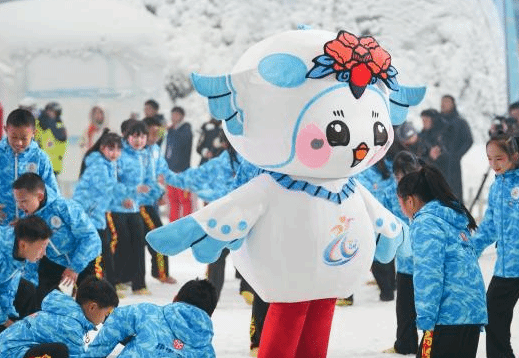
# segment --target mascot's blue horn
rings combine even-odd
[[[408,111],[409,106],[415,106],[419,104],[423,99],[426,91],[426,87],[408,87],[400,85],[399,90],[397,91],[392,91],[389,97],[390,105],[390,111],[391,121],[393,125],[399,125],[403,123],[406,119]]]
[[[212,116],[216,119],[225,121],[227,129],[232,135],[243,135],[243,120],[242,111],[235,105],[235,91],[231,83],[231,79],[230,75],[212,76],[203,76],[192,72],[191,79],[195,90],[200,94],[208,98],[209,109]]]

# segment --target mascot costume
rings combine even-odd
[[[231,249],[233,261],[239,271],[264,301],[271,303],[261,337],[259,358],[326,357],[336,297],[349,297],[375,258],[381,262],[390,262],[398,249],[409,254],[410,246],[406,226],[386,209],[361,185],[352,177],[382,159],[394,139],[393,125],[400,125],[405,119],[409,106],[416,105],[423,99],[425,88],[400,86],[396,79],[397,71],[391,64],[391,56],[371,37],[358,37],[345,31],[333,32],[305,29],[281,33],[270,37],[249,48],[240,58],[230,74],[211,77],[192,74],[195,91],[208,98],[211,116],[222,121],[228,139],[239,154],[259,168],[257,175],[242,186],[191,215],[150,232],[146,239],[156,251],[172,256],[190,247],[196,260],[206,263],[216,260],[224,247]]]

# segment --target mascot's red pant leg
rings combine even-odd
[[[335,299],[324,299],[318,300],[293,303],[271,303],[267,315],[262,332],[259,351],[258,358],[270,358],[274,357],[293,358],[325,358],[327,353],[328,344],[332,320],[335,307]]]

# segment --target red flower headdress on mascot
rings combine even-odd
[[[314,58],[313,61],[315,65],[307,74],[306,78],[321,78],[333,73],[336,73],[337,80],[343,82],[349,82],[350,88],[355,98],[360,98],[368,84],[374,84],[379,78],[391,89],[397,91],[399,86],[396,80],[397,71],[391,64],[391,57],[388,52],[383,49],[373,37],[357,37],[349,32],[343,31],[339,31],[336,39],[328,42],[324,46],[324,50],[325,54]]]

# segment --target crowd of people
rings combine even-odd
[[[212,119],[202,125],[196,151],[201,157],[199,166],[191,167],[193,131],[182,107],[171,108],[169,125],[155,100],[151,99],[144,104],[144,119],[130,118],[122,123],[120,130],[111,130],[103,106],[93,106],[89,114],[89,123],[80,142],[85,152],[73,198],[62,198],[56,177],[60,173],[67,146],[67,132],[63,123],[59,104],[51,101],[40,113],[31,107],[21,106],[6,117],[5,135],[0,142],[0,162],[3,173],[0,183],[1,224],[0,231],[0,351],[11,357],[106,357],[118,343],[126,344],[120,356],[152,356],[154,351],[170,357],[181,351],[202,357],[215,357],[211,342],[213,331],[210,317],[215,309],[223,286],[227,248],[208,269],[208,280],[192,280],[183,285],[172,303],[162,307],[147,303],[116,307],[130,288],[133,295],[150,295],[145,278],[145,251],[147,246],[151,257],[152,277],[167,285],[178,282],[169,271],[168,258],[146,245],[145,234],[162,225],[159,206],[169,203],[169,221],[175,221],[194,211],[192,192],[207,203],[220,198],[257,175],[257,169],[238,154],[226,138],[219,121]],[[409,121],[395,128],[395,141],[385,158],[356,177],[387,209],[410,225],[413,255],[409,257],[397,252],[395,260],[388,264],[373,261],[372,272],[379,287],[382,302],[396,299],[396,342],[385,352],[436,357],[448,356],[461,348],[468,357],[475,357],[481,327],[486,326],[487,357],[513,357],[510,341],[510,326],[514,307],[519,297],[519,245],[514,241],[519,221],[519,153],[517,137],[519,133],[519,103],[510,104],[508,116],[492,122],[486,147],[489,163],[497,177],[490,190],[487,212],[479,226],[464,205],[461,160],[473,143],[469,124],[458,112],[454,96],[444,95],[439,109],[426,109],[421,112],[422,128],[419,132]],[[264,321],[269,307],[241,277],[240,293],[252,306],[250,355],[257,355]],[[485,248],[497,242],[497,260],[493,278],[486,292],[477,259]],[[98,336],[91,342],[87,332],[104,322]],[[353,297],[338,299],[337,304],[353,304]],[[418,330],[425,332],[419,342]]]

